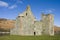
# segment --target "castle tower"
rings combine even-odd
[[[51,14],[48,15],[49,19],[49,34],[53,36],[54,34],[54,16]]]
[[[53,27],[54,23],[54,18],[52,14],[42,14],[42,34],[46,35],[44,34],[53,35],[54,35],[54,25]]]

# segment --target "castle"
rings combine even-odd
[[[17,18],[16,17],[15,27],[10,30],[10,34],[13,35],[54,35],[54,16],[51,14],[42,14],[41,16],[41,20],[39,21],[36,20],[32,13],[29,5],[28,5],[26,9],[23,13],[19,14]]]

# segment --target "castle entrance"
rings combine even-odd
[[[34,32],[34,35],[36,35],[36,32]]]

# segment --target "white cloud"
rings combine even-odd
[[[55,9],[51,9],[44,11],[47,13],[51,13],[55,11]]]
[[[4,2],[5,1],[0,1],[0,6],[4,7],[8,7],[8,3]]]
[[[39,12],[44,13],[52,13],[56,10],[54,9],[45,9],[47,10],[42,10]]]
[[[0,6],[3,7],[8,7],[9,9],[13,9],[17,7],[17,5],[13,4],[15,5],[9,6],[10,5],[6,2],[2,1],[0,1]]]
[[[13,5],[7,8],[12,9],[13,9],[17,7],[17,5]]]
[[[13,9],[17,7],[17,4],[20,4],[18,3],[23,4],[23,1],[21,0],[10,0],[12,1],[16,1],[16,3],[14,5],[10,6],[9,5],[7,2],[1,1],[0,2],[0,7],[8,7],[8,9]]]
[[[43,13],[45,11],[43,10],[39,11]]]
[[[23,4],[23,1],[20,1],[21,4]]]
[[[51,10],[46,10],[46,12],[50,13],[54,11]]]
[[[16,0],[18,1],[15,3],[19,4],[17,3],[23,4],[23,0]]]
[[[7,8],[12,9],[13,9],[17,7],[17,4],[20,4],[18,3],[23,4],[23,1],[19,0],[17,0],[15,4]]]
[[[55,11],[55,9],[51,9],[54,11]]]

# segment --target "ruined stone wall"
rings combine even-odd
[[[35,27],[34,26],[34,31],[36,34],[37,35],[42,35],[42,25],[41,21],[35,21],[34,25]]]
[[[42,21],[39,21],[35,20],[35,18],[32,13],[30,7],[28,6],[26,10],[21,14],[20,13],[16,19],[15,26],[12,30],[11,28],[10,34],[13,35],[54,35],[54,28],[53,23],[54,25],[54,19],[53,15],[49,14],[43,14],[41,20]]]
[[[50,21],[49,26],[49,28],[50,30],[49,29],[50,35],[54,35],[54,16],[53,15],[49,15],[49,23]]]
[[[42,29],[43,31],[42,32],[43,34],[54,35],[54,28],[53,23],[54,25],[53,17],[54,19],[53,15],[49,14],[45,14],[43,15],[42,16],[42,21],[43,25],[42,23]]]

